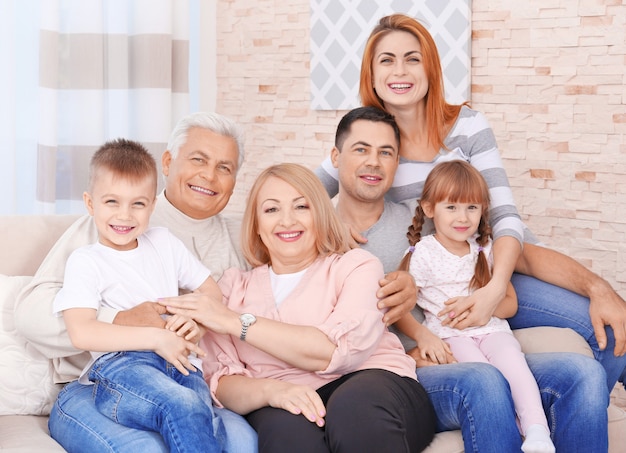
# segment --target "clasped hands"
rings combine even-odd
[[[445,308],[438,313],[443,325],[459,329],[484,325],[489,321],[502,297],[502,290],[492,285],[488,285],[477,290],[471,296],[461,296],[452,298],[445,302]],[[387,326],[392,324],[416,305],[417,290],[414,280],[408,272],[397,271],[389,274],[380,282],[381,287],[377,295],[380,299],[379,308],[388,310],[385,314],[383,319]],[[426,366],[456,362],[447,343],[430,332],[430,335],[424,334],[415,339],[418,346],[407,353],[416,361],[417,367]]]
[[[190,370],[195,373],[196,369],[188,360],[189,354],[195,354],[201,358],[207,354],[199,347],[198,343],[206,331],[206,326],[195,317],[200,315],[203,319],[212,317],[207,307],[212,306],[210,297],[195,292],[181,296],[162,299],[157,302],[144,302],[131,309],[119,312],[114,320],[115,324],[139,327],[156,327],[164,329],[163,335],[155,337],[156,346],[154,351],[177,368],[183,375],[188,375]],[[230,311],[220,303],[222,302],[212,301],[224,310]]]

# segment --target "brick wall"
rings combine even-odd
[[[575,258],[607,279],[626,298],[626,143],[626,5],[619,0],[568,2],[549,0],[512,1],[472,0],[472,105],[487,115],[496,135],[519,209],[524,220],[545,243]],[[294,160],[314,169],[331,150],[335,125],[345,112],[309,111],[309,0],[218,0],[217,5],[217,110],[237,120],[245,126],[247,155],[229,210],[241,213],[245,204],[245,196],[258,172],[269,164]]]

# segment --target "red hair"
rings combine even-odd
[[[414,216],[406,234],[411,247],[421,240],[421,231],[426,217],[422,207],[422,203],[428,203],[433,206],[438,203],[446,201],[450,203],[476,203],[481,205],[483,211],[477,232],[478,234],[476,241],[480,247],[484,247],[492,236],[492,232],[489,222],[489,208],[490,198],[488,185],[478,170],[466,161],[456,160],[438,163],[429,174],[425,182],[421,199],[416,208]],[[484,252],[480,250],[475,268],[475,273],[470,283],[470,289],[476,289],[484,286],[491,280],[491,274],[488,262]],[[412,250],[405,255],[398,268],[408,272]]]
[[[374,106],[386,110],[383,102],[376,93],[373,86],[373,65],[376,47],[382,38],[392,32],[407,32],[414,36],[420,44],[424,67],[429,86],[426,96],[426,116],[429,145],[437,149],[445,148],[444,141],[447,130],[446,126],[456,120],[462,105],[454,105],[446,102],[444,89],[443,76],[439,55],[434,39],[425,27],[415,19],[403,14],[394,14],[383,17],[372,31],[366,43],[361,65],[359,93],[361,101],[364,106]]]

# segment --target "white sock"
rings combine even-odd
[[[555,453],[555,447],[551,440],[549,431],[543,425],[537,424],[533,424],[528,427],[525,435],[525,439],[521,448],[524,453]]]

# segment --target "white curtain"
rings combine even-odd
[[[94,151],[107,140],[122,137],[141,141],[159,159],[174,123],[194,106],[190,99],[190,38],[198,26],[196,22],[198,2],[190,0],[0,0],[0,58],[4,65],[0,75],[0,154],[3,164],[0,168],[0,214],[83,213],[82,194],[86,187],[88,162]]]

